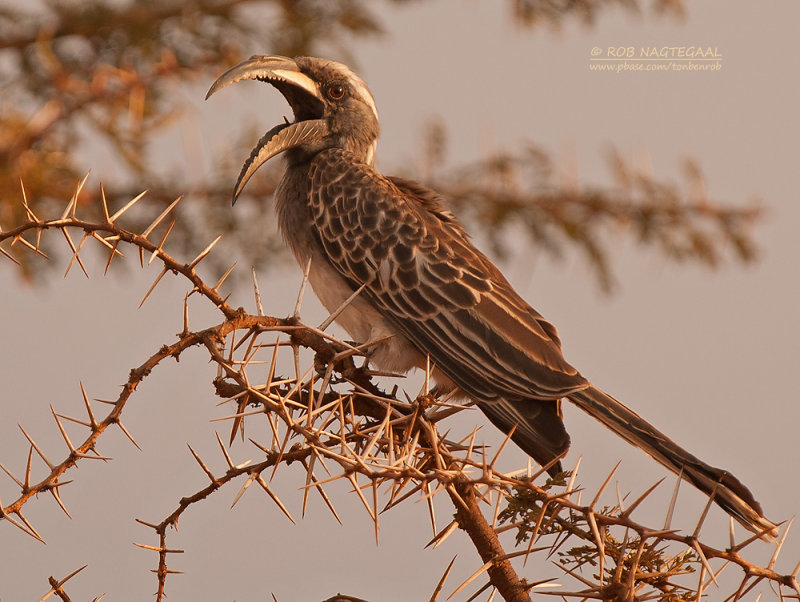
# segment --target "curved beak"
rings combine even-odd
[[[281,124],[268,131],[259,141],[242,168],[233,193],[234,204],[247,182],[257,169],[271,158],[287,150],[325,137],[328,133],[327,123],[323,118],[324,105],[317,83],[301,71],[293,59],[280,56],[255,55],[227,71],[214,82],[206,95],[206,99],[222,88],[242,80],[256,80],[268,82],[281,92],[290,104],[295,118],[294,122]]]

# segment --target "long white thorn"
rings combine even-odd
[[[148,227],[142,234],[143,237],[147,238],[149,235],[158,225],[172,210],[182,199],[184,195],[181,195],[174,200]]]
[[[61,217],[62,221],[68,217],[74,218],[77,205],[78,197],[86,183],[91,172],[90,170],[84,177],[79,184],[75,192],[71,198],[64,212]]]
[[[302,281],[299,289],[295,307],[292,315],[295,320],[299,316],[306,288],[309,278],[310,271],[311,267],[312,259],[309,255],[309,257],[305,267]]]
[[[107,201],[103,184],[102,185],[102,181],[100,185],[101,197],[101,203],[103,211],[105,222],[107,224],[111,223],[110,222],[108,207]]]
[[[256,302],[257,312],[260,317],[265,315],[263,308],[262,301],[257,279],[255,267],[251,266],[253,282],[255,299]]]
[[[355,300],[368,284],[365,282],[354,292],[332,313],[319,325],[318,329],[322,331],[326,330],[329,325]]]
[[[164,267],[155,280],[143,298],[138,307],[141,308],[147,300],[153,291],[159,283],[163,277],[168,272],[168,268]]]
[[[22,200],[23,206],[25,210],[29,220],[35,223],[40,223],[40,220],[38,218],[29,207],[26,193],[23,180],[20,176],[20,184],[22,196]]]
[[[190,269],[193,268],[209,254],[213,248],[219,241],[223,237],[220,235],[213,241],[202,251],[198,255],[188,266]]]
[[[115,213],[108,219],[109,223],[113,223],[120,217],[128,210],[146,195],[148,191],[146,190],[135,197]]]

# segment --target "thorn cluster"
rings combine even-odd
[[[311,495],[317,495],[338,522],[333,483],[345,486],[373,524],[375,540],[379,540],[381,515],[409,500],[424,501],[433,534],[426,547],[436,548],[461,529],[481,556],[481,565],[451,591],[448,600],[478,583],[468,600],[495,591],[506,600],[529,600],[533,591],[567,600],[699,600],[714,586],[716,599],[723,599],[721,573],[738,568],[742,575],[725,601],[741,601],[761,583],[767,583],[785,599],[800,599],[799,562],[788,575],[776,571],[778,557],[792,524],[789,520],[764,567],[744,559],[740,552],[761,539],[757,535],[736,543],[732,525],[728,548],[711,547],[700,536],[709,511],[707,505],[689,536],[671,527],[679,487],[676,483],[662,528],[651,528],[634,520],[633,513],[658,487],[660,480],[629,504],[617,489],[613,506],[600,505],[618,467],[614,467],[588,504],[581,503],[582,490],[576,483],[580,460],[568,476],[538,484],[548,467],[502,472],[500,461],[511,435],[494,451],[479,442],[477,427],[465,437],[439,432],[445,418],[468,409],[429,389],[431,365],[426,372],[424,386],[416,397],[381,390],[375,379],[390,376],[367,369],[368,353],[384,339],[357,344],[338,339],[326,331],[330,324],[362,291],[358,290],[318,327],[303,323],[300,315],[310,264],[289,319],[266,316],[254,272],[255,315],[233,308],[220,291],[235,263],[209,287],[197,272],[198,265],[213,252],[219,236],[188,262],[177,261],[164,248],[177,219],[178,197],[139,234],[126,229],[118,222],[146,196],[142,192],[111,215],[101,189],[102,222],[84,221],[76,213],[84,179],[58,219],[43,220],[33,213],[22,189],[25,222],[9,230],[0,230],[0,253],[17,264],[18,258],[2,246],[8,240],[12,251],[48,258],[39,248],[44,232],[60,230],[70,252],[67,274],[76,262],[88,278],[88,270],[81,256],[91,246],[107,254],[106,271],[126,246],[137,250],[141,267],[159,262],[160,272],[142,299],[144,304],[168,271],[186,279],[190,288],[184,299],[183,324],[177,341],[163,346],[133,370],[115,400],[91,399],[80,382],[84,416],[76,417],[49,408],[67,451],[53,461],[26,428],[19,427],[29,453],[22,478],[0,463],[0,468],[21,490],[9,505],[0,504],[0,519],[44,543],[44,539],[23,513],[23,507],[41,493],[48,493],[68,517],[61,489],[72,482],[63,476],[83,460],[112,460],[97,451],[101,437],[111,426],[119,427],[135,447],[140,447],[122,421],[123,412],[140,382],[167,358],[179,358],[183,352],[198,345],[215,365],[214,388],[230,412],[217,420],[231,422],[227,444],[216,434],[223,465],[216,470],[189,445],[189,452],[206,478],[204,486],[181,498],[176,508],[159,522],[137,521],[157,534],[158,545],[135,544],[158,555],[156,600],[164,600],[167,576],[181,572],[168,568],[168,560],[184,551],[167,545],[167,535],[186,511],[235,480],[241,483],[230,504],[233,508],[254,483],[291,523],[297,521],[288,504],[276,494],[276,473],[300,472],[300,517],[305,515]],[[201,331],[190,330],[188,297],[197,294],[220,311],[222,321]],[[529,582],[520,576],[530,557],[555,560],[556,574]],[[228,448],[240,437],[254,457],[237,463]],[[453,557],[429,599],[439,600],[455,562]],[[453,510],[444,527],[436,523],[436,499]],[[51,594],[67,599],[62,585],[80,570],[59,581],[50,579]],[[573,592],[563,588],[555,578],[578,584]],[[67,429],[66,421],[81,428],[79,438]],[[97,404],[106,406],[105,415],[96,414]],[[82,233],[77,244],[70,233]],[[151,236],[162,227],[157,243]]]

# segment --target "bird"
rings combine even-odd
[[[281,153],[285,159],[285,172],[274,194],[278,228],[300,266],[308,268],[308,280],[323,305],[332,313],[345,306],[335,319],[356,342],[388,339],[372,351],[368,361],[381,371],[402,372],[431,366],[438,391],[471,400],[499,429],[552,475],[558,474],[571,441],[563,422],[562,400],[567,400],[700,490],[749,530],[769,538],[777,534],[777,526],[768,519],[750,491],[731,472],[711,466],[687,451],[626,406],[591,383],[565,359],[557,329],[520,296],[491,260],[474,246],[468,234],[440,194],[410,179],[383,175],[373,166],[381,126],[375,101],[365,82],[343,63],[320,58],[255,55],[224,72],[210,87],[206,99],[228,85],[244,80],[259,80],[276,88],[290,105],[294,118],[271,128],[259,141],[243,165],[233,192],[234,203],[259,167]]]

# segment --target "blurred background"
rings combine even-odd
[[[233,211],[228,200],[240,166],[261,134],[291,113],[279,92],[256,82],[234,86],[204,103],[205,90],[223,70],[253,53],[324,56],[349,63],[368,83],[382,116],[377,169],[418,179],[447,194],[480,247],[495,259],[522,296],[558,327],[568,360],[593,380],[709,463],[727,468],[751,488],[773,521],[787,520],[800,509],[798,407],[794,384],[800,352],[797,192],[800,89],[791,44],[800,9],[792,4],[768,7],[724,2],[482,1],[201,1],[0,3],[0,225],[6,231],[25,220],[20,179],[31,207],[41,218],[60,215],[83,175],[92,170],[76,210],[88,219],[99,216],[100,183],[114,208],[148,188],[147,201],[124,219],[127,228],[145,227],[174,197],[185,195],[168,252],[189,261],[222,231],[223,241],[203,265],[209,283],[238,261],[229,286],[232,305],[254,310],[248,267],[256,266],[268,315],[290,315],[301,277],[274,230],[270,196],[281,174],[280,160],[269,163],[253,179]],[[0,600],[37,600],[48,591],[47,576],[61,577],[88,563],[67,589],[77,599],[145,600],[155,590],[155,554],[135,548],[132,542],[157,545],[151,531],[133,521],[158,522],[207,481],[185,446],[189,442],[213,469],[224,466],[213,433],[230,427],[208,422],[231,412],[217,407],[211,384],[215,372],[202,353],[189,352],[176,364],[164,364],[142,383],[126,409],[126,425],[143,450],[137,451],[120,431],[104,435],[97,450],[114,462],[83,462],[61,494],[72,521],[49,498],[33,501],[26,512],[47,546],[0,522]],[[186,282],[167,276],[143,307],[138,306],[159,268],[140,269],[134,256],[116,262],[104,278],[105,253],[82,252],[89,278],[76,266],[63,278],[72,253],[57,234],[41,238],[48,262],[18,244],[1,246],[22,265],[0,256],[2,329],[0,462],[19,477],[29,453],[19,422],[54,460],[66,453],[49,408],[75,416],[82,412],[81,381],[92,398],[115,399],[128,373],[181,330]],[[383,515],[378,547],[366,512],[344,486],[332,488],[342,527],[313,495],[307,516],[293,527],[263,495],[248,492],[231,512],[235,486],[188,510],[168,543],[186,551],[172,560],[167,592],[172,600],[321,600],[340,591],[371,600],[428,599],[451,558],[457,553],[452,588],[482,564],[464,535],[457,532],[435,551],[421,550],[432,536],[425,504],[408,503]],[[573,442],[566,466],[583,457],[579,482],[592,492],[621,458],[617,487],[636,496],[667,472],[569,405],[565,417]],[[273,486],[297,518],[305,472],[279,471]],[[689,46],[714,50],[715,61],[637,61],[642,48],[668,55]],[[674,525],[691,531],[703,508],[703,497],[683,486]],[[641,522],[661,523],[673,483],[671,477],[641,510]],[[474,410],[455,417],[452,428],[467,435],[477,423],[489,445],[503,440]],[[715,507],[704,531],[712,544],[726,545],[728,518]],[[198,329],[220,322],[220,316],[200,302],[191,305],[191,328]],[[799,540],[790,534],[777,570],[790,573],[800,557]],[[531,581],[560,572],[535,561],[519,571]],[[326,316],[316,300],[307,295],[302,318],[316,324]],[[0,499],[15,500],[18,486],[0,473]],[[522,453],[511,449],[504,458],[509,469],[525,465]],[[237,462],[253,457],[253,450],[237,442],[231,452]],[[607,59],[630,47],[636,55],[626,62]],[[767,562],[772,548],[753,549],[755,562]],[[747,599],[775,599],[766,585]],[[402,385],[416,394],[420,376]],[[440,528],[453,511],[441,506]]]

